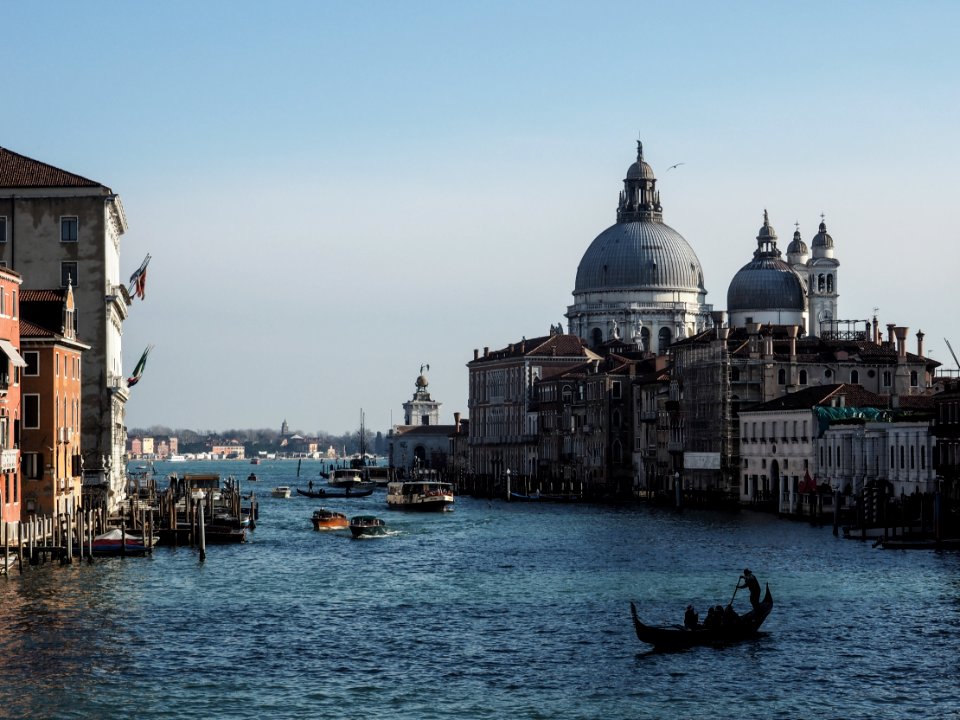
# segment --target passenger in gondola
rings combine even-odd
[[[737,625],[739,620],[739,614],[734,610],[732,603],[727,605],[725,609],[723,610],[722,623],[724,627],[733,627]]]
[[[760,597],[761,591],[758,579],[753,575],[749,569],[744,569],[743,573],[740,577],[742,583],[738,582],[737,589],[748,589],[750,593],[750,602],[753,609],[758,610],[760,603]]]
[[[692,604],[687,606],[684,618],[684,626],[690,629],[696,629],[699,625],[699,617]]]

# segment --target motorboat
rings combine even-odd
[[[159,538],[145,538],[141,535],[136,535],[129,533],[125,533],[119,528],[115,528],[94,537],[92,545],[94,555],[120,555],[124,554],[135,555],[143,555],[155,546]]]
[[[452,484],[443,482],[415,480],[414,481],[394,482],[389,483],[387,489],[387,503],[389,508],[394,509],[425,511],[441,511],[449,509],[455,501]]]
[[[363,515],[350,518],[349,527],[354,538],[367,537],[372,537],[385,535],[387,531],[386,524],[382,519],[369,515]]]
[[[349,486],[344,488],[330,489],[330,490],[322,488],[304,490],[300,488],[296,488],[296,493],[299,495],[316,499],[366,497],[373,493],[373,487],[355,488]]]
[[[320,508],[312,514],[312,523],[315,530],[320,531],[345,529],[350,527],[350,522],[345,514],[337,512],[324,508]]]
[[[289,486],[277,486],[271,491],[272,497],[277,498],[291,498],[291,490]]]
[[[365,483],[362,470],[358,468],[340,468],[332,470],[329,474],[327,482],[329,486],[341,488],[350,487],[363,487]]]

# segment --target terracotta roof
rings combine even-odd
[[[794,410],[809,409],[819,405],[828,405],[836,401],[839,405],[839,398],[843,397],[845,407],[863,407],[886,408],[890,405],[887,397],[875,394],[866,390],[859,385],[849,384],[834,384],[809,387],[749,408],[743,412],[763,411]]]
[[[397,426],[395,430],[395,435],[413,434],[426,435],[436,435],[447,436],[456,432],[456,425],[405,425]]]
[[[553,334],[530,339],[523,338],[520,342],[510,344],[505,348],[489,351],[487,355],[478,357],[474,362],[502,360],[512,358],[539,356],[572,357],[599,358],[596,354],[589,350],[578,336],[567,334]]]
[[[60,303],[64,302],[66,294],[66,289],[21,289],[20,294],[20,298],[21,302],[55,302]]]
[[[48,338],[57,337],[56,333],[48,329],[42,327],[24,319],[19,319],[19,327],[21,339],[34,338]]]
[[[4,148],[0,148],[0,187],[8,188],[23,187],[100,187],[101,183],[96,182],[53,166],[18,154]]]

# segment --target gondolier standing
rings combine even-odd
[[[744,569],[743,573],[740,577],[742,584],[738,581],[737,589],[748,589],[750,594],[750,602],[753,609],[756,610],[759,608],[761,591],[759,582],[749,569]]]

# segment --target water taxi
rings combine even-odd
[[[332,470],[328,477],[327,482],[329,486],[343,488],[352,487],[364,487],[364,481],[363,474],[360,469],[352,468],[340,468]]]
[[[361,516],[356,516],[350,519],[349,527],[354,538],[364,537],[379,536],[385,535],[387,531],[385,522],[381,519],[374,516],[366,515]]]
[[[393,482],[389,483],[387,487],[387,505],[392,509],[397,509],[423,511],[442,511],[448,509],[455,502],[452,484],[438,481],[419,481]]]
[[[351,524],[345,514],[329,510],[325,508],[320,508],[312,514],[312,521],[314,529],[318,531],[347,529]]]
[[[274,498],[291,498],[291,490],[289,486],[278,486],[273,489],[271,493]]]

